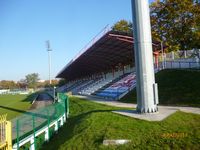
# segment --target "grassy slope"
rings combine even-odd
[[[5,114],[7,114],[7,118],[10,119],[14,118],[19,115],[23,113],[31,106],[31,105],[30,101],[31,103],[32,97],[34,95],[0,95],[0,115]]]
[[[87,101],[76,98],[70,98],[70,117],[65,125],[59,130],[58,134],[53,137],[50,142],[43,146],[43,150],[72,149],[76,149],[81,150],[85,149],[89,150],[100,149],[128,149],[126,150],[135,149],[162,149],[170,149],[199,149],[200,145],[200,115],[189,114],[181,112],[177,112],[165,120],[160,122],[149,122],[122,116],[109,111],[114,110],[117,108],[102,105]],[[102,145],[103,139],[130,139],[132,142],[126,145],[120,146],[111,146],[107,147]],[[171,133],[169,137],[164,135]],[[177,136],[173,137],[174,132]],[[183,132],[184,136],[180,137]]]
[[[198,71],[184,70],[163,70],[156,74],[156,82],[158,83],[159,93],[159,100],[160,104],[168,105],[172,105],[191,106],[200,107],[200,72]],[[119,101],[125,102],[129,102],[136,103],[136,91],[135,89],[132,91]]]

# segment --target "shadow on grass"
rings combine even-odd
[[[29,95],[28,94],[26,98],[21,101],[23,102],[28,102],[32,103],[33,100],[36,99],[39,94],[40,93],[33,93]]]
[[[26,111],[13,108],[9,107],[3,106],[0,105],[0,108],[6,109],[12,111],[13,111],[24,114],[24,115],[28,115],[37,117],[41,118],[48,119],[49,116],[48,115],[44,115],[39,113]]]
[[[49,116],[45,115],[35,112],[31,111],[33,112],[30,111],[22,110],[10,107],[0,105],[0,108],[6,109],[12,111],[20,113],[27,115],[34,116],[47,119],[48,117]],[[33,93],[29,95],[28,94],[26,98],[21,101],[23,102],[28,102],[32,103],[32,101],[36,99],[40,93]]]
[[[44,144],[41,149],[44,150],[48,149],[51,150],[59,149],[60,146],[66,142],[66,141],[71,139],[72,137],[73,139],[74,134],[74,130],[76,126],[77,125],[81,123],[81,120],[85,120],[83,119],[85,118],[89,115],[93,113],[108,112],[116,111],[114,109],[112,110],[94,110],[83,113],[76,116],[70,117],[71,118],[67,119],[67,123],[61,128],[60,129],[57,134],[52,137],[49,142]],[[103,141],[97,140],[99,141],[95,141],[100,143]]]

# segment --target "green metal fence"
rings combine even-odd
[[[65,94],[61,93],[57,93],[57,102],[44,108],[37,109],[33,111],[27,112],[21,116],[18,117],[13,120],[12,121],[12,129],[13,149],[39,149],[42,144],[46,141],[48,141],[51,136],[58,130],[60,126],[62,126],[68,116],[69,112],[69,102],[68,98]]]

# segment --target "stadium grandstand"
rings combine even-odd
[[[58,73],[57,78],[63,78],[67,80],[67,84],[56,89],[61,92],[69,92],[75,95],[80,94],[80,95],[95,96],[109,99],[116,100],[120,99],[136,86],[136,80],[134,54],[133,45],[134,47],[134,42],[133,35],[129,33],[116,31],[109,29],[106,27],[73,59]],[[155,42],[151,45],[153,45],[155,66],[158,66],[158,58],[157,56],[160,48],[159,45]]]

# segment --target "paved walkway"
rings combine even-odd
[[[52,104],[53,102],[53,98],[47,94],[46,93],[43,93],[39,94],[37,98],[32,105],[31,104],[30,110],[41,108],[43,108],[47,106]]]
[[[179,110],[180,111],[184,112],[189,113],[199,114],[200,116],[200,108],[190,107],[185,107],[167,106],[158,106],[158,110],[160,110],[156,113],[144,114],[140,114],[138,113],[134,110],[130,110],[112,111],[115,113],[131,117],[145,120],[152,121],[160,121],[164,119],[174,113]],[[77,97],[93,101],[94,102],[111,106],[121,107],[128,108],[136,108],[136,104],[124,103],[116,101],[107,100],[98,98],[97,97],[89,96],[82,96],[78,95],[75,97]]]

